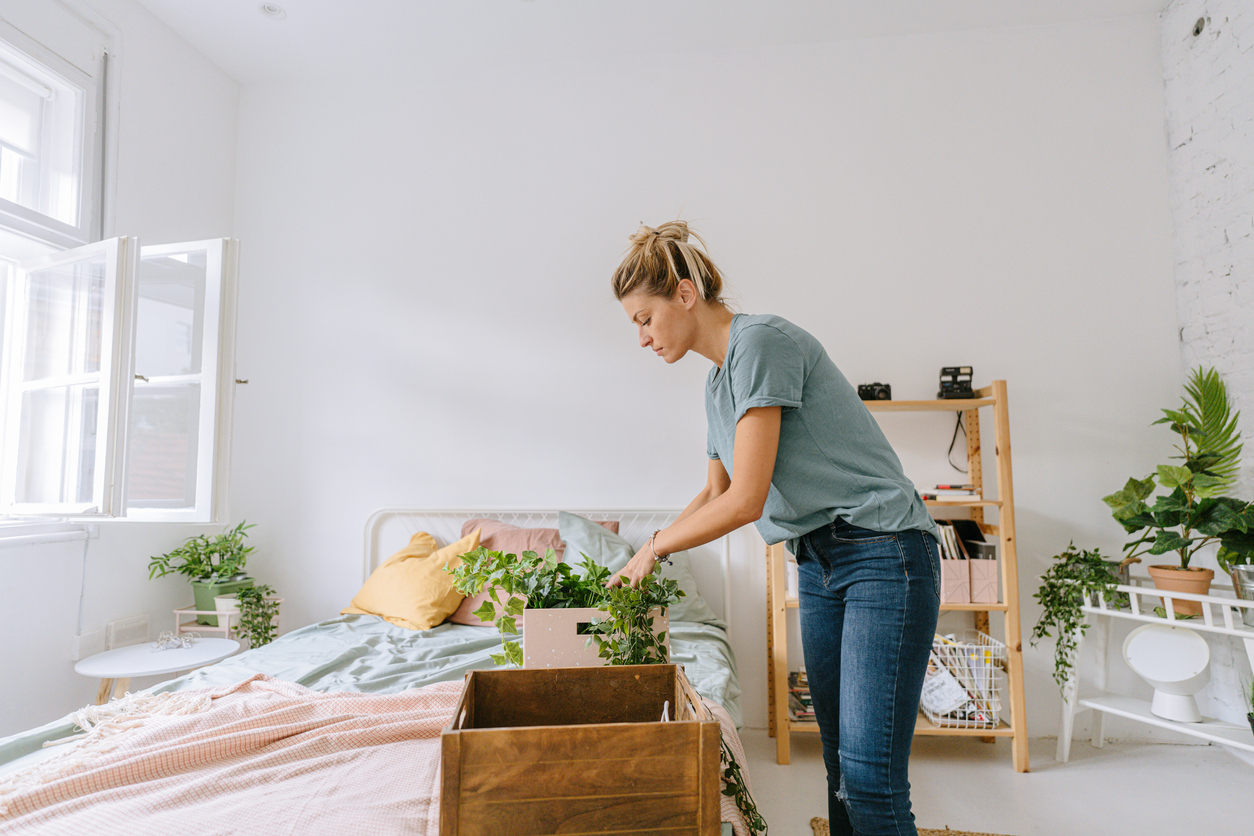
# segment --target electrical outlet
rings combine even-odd
[[[91,632],[73,636],[71,652],[72,661],[78,661],[105,650],[104,633],[98,630]]]
[[[107,623],[106,627],[107,647],[112,649],[142,643],[148,641],[149,635],[149,619],[147,615],[115,620]]]

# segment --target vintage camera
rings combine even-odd
[[[861,384],[857,386],[857,392],[860,399],[865,400],[891,400],[891,385],[882,383],[876,382],[868,384]]]
[[[971,384],[972,376],[972,367],[966,366],[958,367],[942,367],[940,371],[938,399],[970,399],[975,397]]]

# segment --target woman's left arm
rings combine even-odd
[[[652,543],[658,554],[666,555],[708,543],[760,518],[768,495],[777,455],[782,411],[780,406],[749,408],[736,425],[731,483],[727,490],[689,516],[658,532]],[[634,586],[656,567],[655,556],[647,542],[609,583],[615,587],[625,580]]]

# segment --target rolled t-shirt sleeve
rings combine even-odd
[[[743,329],[737,350],[730,365],[730,381],[735,403],[735,419],[737,423],[747,410],[760,407],[779,406],[786,409],[801,407],[806,368],[805,355],[792,337],[770,324],[750,324]]]

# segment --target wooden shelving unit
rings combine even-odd
[[[1006,647],[1007,704],[1009,719],[993,729],[941,728],[931,723],[920,712],[915,730],[916,735],[966,736],[991,740],[997,737],[1012,737],[1012,762],[1016,772],[1028,772],[1028,756],[1020,622],[1009,424],[1005,381],[994,381],[991,386],[977,390],[975,399],[922,401],[869,401],[865,404],[873,412],[963,412],[967,440],[968,480],[983,496],[983,476],[979,410],[990,407],[992,412],[998,500],[926,502],[929,507],[964,510],[985,534],[998,538],[1003,602],[999,603],[963,604],[941,604],[941,610],[973,612],[974,628],[990,633],[989,612],[1004,612],[1004,640]],[[777,763],[786,764],[790,762],[789,741],[790,733],[818,733],[816,723],[791,721],[788,709],[788,610],[799,607],[798,599],[787,596],[785,578],[785,546],[781,543],[766,547],[769,733],[777,739]],[[985,508],[997,509],[997,525],[984,521]]]

